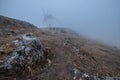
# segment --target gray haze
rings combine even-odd
[[[78,32],[83,35],[88,36],[91,38],[98,40],[105,43],[120,47],[120,0],[0,0],[0,15],[2,15],[6,16],[23,20],[27,21],[36,25],[40,27],[44,27],[45,25],[43,19],[43,15],[44,10],[46,13],[52,14],[57,21],[61,24],[61,27],[65,27],[70,28]]]

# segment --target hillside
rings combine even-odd
[[[26,71],[25,71],[18,75],[19,74],[12,74],[14,73],[8,74],[4,73],[0,71],[0,80],[80,80],[82,79],[81,76],[83,77],[90,76],[94,77],[95,76],[100,77],[101,79],[102,80],[106,80],[101,77],[106,77],[104,76],[111,77],[120,77],[120,49],[102,44],[89,40],[83,37],[78,35],[78,34],[71,30],[63,28],[39,28],[27,22],[14,19],[2,16],[0,16],[0,66],[2,63],[2,58],[3,60],[4,56],[9,55],[14,49],[12,45],[11,47],[11,42],[18,36],[24,34],[33,34],[40,39],[41,42],[45,49],[44,50],[47,54],[47,56],[44,60],[35,66],[37,67],[32,68],[32,72]],[[87,80],[87,79],[90,80],[88,78],[84,78]]]

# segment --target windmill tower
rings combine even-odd
[[[60,20],[59,22],[57,18],[56,18],[51,14],[47,12],[46,13],[43,9],[43,24],[47,27],[58,27],[59,26],[60,27],[61,25]]]

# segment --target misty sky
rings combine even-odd
[[[18,19],[27,21],[36,25],[40,27],[42,27],[44,26],[43,17],[43,11],[45,11],[47,13],[52,14],[57,21],[64,27],[70,28],[78,32],[83,35],[85,35],[97,40],[120,47],[120,0],[0,0],[0,15],[2,15]]]

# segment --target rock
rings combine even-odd
[[[4,59],[2,64],[0,66],[0,70],[3,69],[1,70],[12,72],[10,71],[15,72],[16,72],[16,73],[24,71],[24,69],[28,67],[29,66],[35,66],[39,61],[40,63],[41,58],[42,58],[44,53],[43,51],[43,47],[39,39],[32,34],[24,34],[22,35],[17,37],[13,42],[14,46],[15,44],[15,49],[5,58],[7,59]]]
[[[96,76],[90,75],[90,74],[85,72],[81,72],[79,69],[75,68],[74,67],[72,73],[73,71],[72,75],[73,73],[73,80],[120,80],[120,77],[113,77],[103,76],[105,77],[101,76]]]
[[[74,68],[73,71],[73,78],[74,80],[82,77],[82,73],[76,68]]]
[[[78,69],[77,68],[73,68],[73,74],[72,72],[73,76],[73,79],[76,80],[93,80],[93,78],[87,73],[86,72],[82,72]]]
[[[73,49],[72,47],[74,53],[78,56],[80,52],[79,48],[78,48],[74,46],[73,45]]]
[[[67,38],[65,38],[64,46],[71,46],[71,42],[69,38],[65,39]]]

